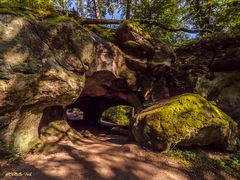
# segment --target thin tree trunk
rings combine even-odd
[[[115,18],[115,11],[113,11],[112,16],[112,20],[116,19]]]
[[[96,19],[100,19],[101,18],[100,7],[99,0],[94,0],[94,4],[95,14]]]
[[[77,12],[78,12],[80,16],[85,17],[85,14],[83,2],[82,0],[77,0]]]
[[[131,11],[132,0],[127,0],[126,9],[126,18],[127,20],[130,19],[130,15]]]
[[[79,14],[80,16],[81,12],[81,0],[77,0],[77,11]]]

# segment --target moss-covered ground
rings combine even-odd
[[[216,151],[215,149],[211,149],[207,147],[199,149],[201,148],[194,147],[196,148],[186,149],[173,149],[167,152],[166,155],[172,159],[176,160],[182,163],[186,168],[195,173],[201,173],[200,171],[219,173],[222,171],[232,175],[237,178],[240,178],[240,152],[231,153],[223,152]]]
[[[64,22],[69,21],[79,25],[79,24],[73,17],[69,17],[69,15],[59,11],[53,10],[55,9],[44,10],[38,9],[34,9],[27,7],[22,8],[16,7],[12,7],[7,5],[4,5],[0,6],[0,14],[12,14],[16,16],[24,17],[29,19],[43,21],[44,23],[51,24],[55,24],[59,22]]]

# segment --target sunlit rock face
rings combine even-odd
[[[65,106],[75,101],[80,95],[85,83],[85,73],[93,59],[93,43],[92,39],[86,31],[69,22],[60,23],[52,25],[33,21],[20,17],[9,15],[1,15],[0,16],[0,130],[0,137],[11,144],[19,151],[28,151],[31,146],[38,137],[38,128],[43,110],[47,107],[56,105]]]
[[[237,138],[238,132],[237,127],[237,123],[215,106],[199,95],[190,93],[188,94],[183,94],[177,97],[174,97],[170,99],[156,103],[156,104],[145,109],[136,115],[132,130],[134,136],[138,143],[156,150],[161,151],[167,150],[175,146],[194,146],[192,145],[200,146],[213,145],[226,150],[234,150],[237,146]]]
[[[114,44],[103,39],[99,37],[94,34],[92,34],[94,41],[95,48],[93,61],[89,69],[86,73],[86,81],[84,89],[80,97],[103,97],[111,99],[112,98],[116,100],[118,99],[127,102],[133,106],[137,108],[141,107],[141,97],[138,97],[134,91],[134,87],[136,86],[136,73],[128,68],[126,65],[125,56],[123,52]]]
[[[153,39],[131,25],[122,25],[117,31],[115,45],[91,32],[87,32],[77,25],[70,22],[65,22],[53,24],[48,24],[10,15],[0,15],[0,138],[12,145],[17,151],[28,151],[39,136],[38,132],[39,124],[62,119],[65,114],[65,107],[76,108],[84,111],[82,119],[86,116],[97,121],[106,108],[117,105],[128,105],[135,108],[135,112],[139,112],[144,106],[159,100],[164,99],[183,92],[196,92],[214,102],[233,117],[239,118],[239,91],[239,55],[237,46],[239,38],[226,39],[210,40],[205,43],[200,43],[177,50],[178,60],[168,46]]]
[[[148,35],[143,33],[140,29],[130,24],[124,24],[117,30],[116,35],[117,42],[122,51],[126,53],[125,59],[126,65],[131,71],[135,72],[136,81],[134,88],[138,90],[142,93],[145,100],[149,102],[169,97],[169,93],[168,84],[172,82],[171,66],[175,59],[175,55],[171,49],[165,44],[157,40],[152,38]]]
[[[38,138],[38,130],[41,119],[46,119],[42,114],[46,108],[56,107],[63,108],[60,114],[64,114],[64,107],[72,104],[73,102],[78,103],[77,99],[86,98],[100,98],[107,99],[109,103],[104,108],[109,108],[109,104],[116,105],[123,103],[140,110],[144,101],[150,101],[157,98],[168,97],[169,94],[166,88],[166,82],[165,78],[170,71],[170,65],[174,56],[172,52],[166,48],[162,48],[164,56],[158,56],[162,53],[156,53],[154,48],[150,52],[151,59],[139,59],[137,55],[128,55],[116,45],[103,39],[92,33],[88,33],[80,27],[70,22],[65,22],[53,24],[48,24],[10,15],[0,15],[0,123],[0,138],[12,145],[17,151],[28,151]],[[51,122],[51,118],[47,117],[48,121]],[[138,39],[132,40],[138,43]],[[147,35],[141,38],[146,39]]]
[[[166,83],[171,79],[171,63],[175,58],[174,54],[165,44],[158,42],[144,34],[133,26],[129,25],[123,25],[117,30],[116,37],[118,43],[114,44],[92,33],[92,36],[94,40],[95,48],[93,61],[89,69],[86,73],[86,83],[83,91],[80,97],[102,97],[118,99],[126,102],[137,109],[140,109],[144,101],[151,101],[164,98],[169,97],[169,94]],[[128,48],[125,41],[130,41],[139,45],[137,47]],[[137,52],[141,52],[141,49],[148,49],[147,55],[140,57]]]
[[[216,37],[208,38],[202,40],[188,45],[176,50],[177,57],[177,61],[173,65],[175,81],[177,82],[172,84],[177,86],[170,86],[170,94],[173,95],[180,94],[184,92],[193,92],[198,93],[209,100],[214,102],[217,106],[237,121],[240,122],[240,78],[240,35],[235,35],[234,37],[230,37],[225,35],[221,35]]]

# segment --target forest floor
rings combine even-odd
[[[86,134],[83,138],[73,141],[64,139],[57,143],[61,149],[61,151],[51,153],[47,152],[27,154],[20,160],[16,163],[8,165],[7,161],[1,160],[0,164],[2,167],[0,179],[30,179],[39,180],[64,179],[73,180],[71,179],[102,180],[110,179],[119,180],[136,180],[140,179],[147,180],[170,180],[174,179],[178,180],[191,179],[237,179],[237,178],[219,169],[209,169],[198,164],[191,164],[182,160],[178,160],[170,155],[167,154],[154,152],[141,148],[135,144],[128,141],[127,137],[111,134],[107,131],[96,128],[88,127],[86,131],[81,130],[81,132]],[[218,155],[221,152],[216,152],[206,151],[206,154],[214,156]],[[16,171],[15,176],[10,176]]]

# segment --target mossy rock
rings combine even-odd
[[[45,143],[49,143],[58,142],[61,140],[66,139],[70,139],[70,140],[79,138],[80,136],[80,134],[75,130],[70,127],[68,123],[64,120],[57,120],[51,122],[46,126],[42,127],[40,130],[40,139]]]
[[[144,110],[137,115],[134,120],[133,130],[133,134],[138,143],[156,150],[165,151],[177,145],[180,146],[188,146],[197,145],[201,146],[210,145],[214,145],[223,149],[232,150],[236,148],[237,132],[237,123],[215,106],[199,95],[195,94],[184,94],[162,102],[160,102]]]
[[[115,42],[116,41],[116,37],[115,36],[116,30],[113,28],[109,28],[104,26],[98,25],[87,25],[86,28],[91,31],[95,33],[99,36],[111,42]]]
[[[62,22],[71,22],[77,25],[80,25],[74,18],[62,15],[63,16],[59,15],[55,15],[57,16],[51,16],[44,19],[43,20],[44,23],[49,24],[56,24]]]
[[[109,108],[105,111],[104,112],[102,116],[103,119],[117,124],[117,125],[121,125],[125,126],[129,125],[132,112],[133,108],[129,106],[121,105],[117,106],[114,106]]]

